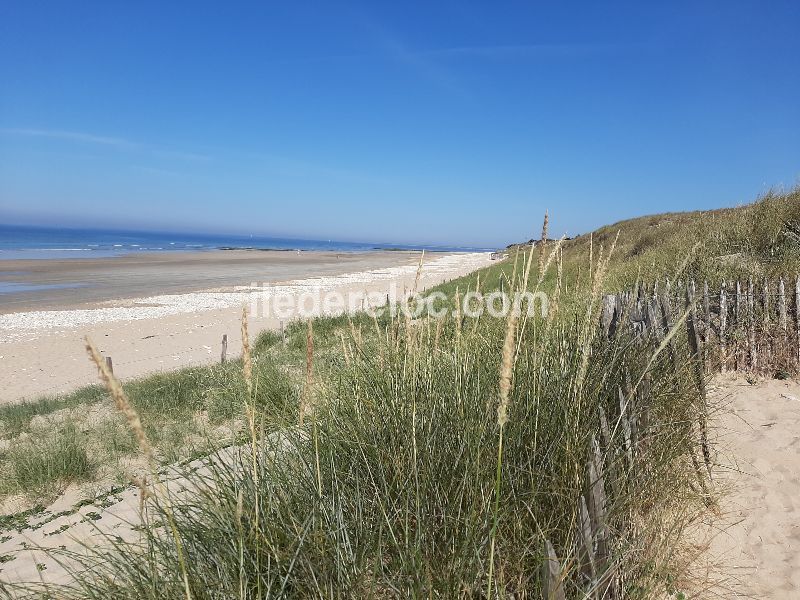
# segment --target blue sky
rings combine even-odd
[[[361,2],[6,2],[0,4],[0,222],[268,234],[320,239],[497,245],[535,236],[546,208],[557,233],[576,234],[616,220],[645,213],[730,206],[752,200],[771,186],[793,186],[800,174],[800,2]]]

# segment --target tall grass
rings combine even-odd
[[[53,488],[58,488],[70,483],[88,480],[95,472],[97,465],[89,456],[80,432],[73,426],[68,424],[53,434],[43,439],[33,439],[13,447],[9,453],[8,462],[11,467],[4,475],[5,481],[2,487],[17,493],[33,493],[39,495],[52,493]]]
[[[190,483],[199,493],[173,506],[154,495],[141,547],[109,542],[85,557],[71,584],[46,590],[58,598],[447,597],[541,597],[552,590],[541,567],[553,570],[566,598],[607,597],[664,598],[686,584],[686,565],[695,550],[685,541],[685,528],[713,502],[699,440],[706,410],[683,334],[676,331],[661,343],[619,332],[612,342],[596,330],[599,294],[646,279],[692,277],[713,281],[746,274],[753,277],[795,269],[800,259],[800,190],[766,195],[751,206],[702,213],[662,215],[627,221],[572,240],[512,249],[510,260],[440,286],[450,307],[468,290],[545,289],[553,300],[550,318],[473,319],[460,310],[438,321],[360,313],[288,324],[285,338],[269,331],[255,340],[243,361],[161,375],[124,386],[156,448],[159,417],[168,414],[178,420],[202,411],[212,419],[246,420],[238,464],[209,462],[207,472]],[[8,409],[7,428],[21,432],[31,418],[74,403],[60,398],[49,405]],[[95,399],[97,389],[81,393]]]
[[[596,333],[593,305],[607,267],[608,254],[593,268],[594,292],[585,284],[579,311],[560,303],[561,318],[548,323],[538,317],[469,320],[465,315],[434,326],[426,319],[373,321],[373,329],[346,328],[344,360],[339,330],[326,321],[296,326],[297,349],[306,360],[304,404],[314,403],[300,423],[251,433],[251,444],[235,465],[208,464],[210,472],[192,482],[198,495],[170,508],[156,500],[141,547],[113,543],[93,549],[71,584],[46,590],[58,598],[437,597],[541,597],[546,587],[541,568],[551,546],[560,567],[559,579],[568,598],[601,597],[661,598],[673,591],[684,563],[683,530],[704,507],[704,474],[693,467],[699,451],[694,426],[702,403],[679,338],[670,357],[651,342],[620,335],[611,342]],[[522,288],[536,257],[529,253],[507,281]],[[586,534],[582,509],[588,504],[597,527]],[[533,278],[541,282],[552,259],[545,262]],[[638,426],[635,448],[630,440],[631,422]],[[321,337],[327,325],[336,334]]]

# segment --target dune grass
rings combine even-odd
[[[71,585],[46,591],[64,598],[388,597],[541,597],[546,584],[541,568],[550,546],[559,560],[558,580],[568,598],[613,593],[633,597],[661,597],[674,591],[685,560],[684,529],[709,503],[704,473],[694,467],[699,452],[695,424],[702,404],[690,370],[681,368],[654,344],[621,337],[611,343],[597,334],[595,308],[605,269],[595,264],[595,280],[581,287],[582,310],[549,315],[501,319],[448,318],[444,327],[428,319],[345,317],[289,326],[286,347],[271,334],[256,343],[252,381],[240,362],[223,366],[233,403],[251,419],[249,440],[254,452],[241,452],[238,468],[212,467],[214,477],[194,481],[201,493],[177,506],[155,495],[141,547],[108,543],[89,555]],[[294,396],[277,403],[274,414],[250,409],[269,382],[259,380],[259,365],[280,355],[295,365]],[[183,390],[191,383],[153,380],[152,393],[173,395],[192,410],[207,406]],[[530,252],[507,281],[515,288],[546,279]],[[164,408],[156,402],[134,400],[140,389],[129,385],[133,406],[141,406],[143,422]],[[593,524],[586,535],[583,508],[588,499]],[[630,422],[640,427],[635,448],[630,443]],[[598,472],[605,473],[600,485],[606,500],[598,501]],[[301,400],[307,405],[304,419],[295,411]],[[646,379],[647,395],[638,387]]]
[[[110,487],[131,479],[129,458],[136,457],[136,446],[122,419],[115,413],[107,392],[99,386],[90,386],[65,395],[0,407],[0,433],[5,440],[4,449],[0,450],[0,469],[13,475],[0,481],[0,497],[24,495],[30,499],[26,502],[17,501],[23,508],[52,500],[70,484],[92,482]],[[240,375],[241,361],[231,361],[223,365],[187,368],[130,381],[123,386],[139,414],[160,462],[167,464],[206,452],[212,448],[236,442],[241,436],[243,402],[248,392]],[[257,356],[254,369],[255,392],[253,400],[265,422],[277,428],[293,420],[292,412],[296,410],[298,391],[290,373],[262,342],[262,350]],[[91,456],[91,462],[76,460],[79,455]],[[53,463],[50,469],[39,463]]]
[[[4,486],[38,494],[46,494],[51,492],[51,487],[57,482],[77,482],[89,480],[95,473],[96,465],[89,457],[80,434],[72,424],[68,424],[46,438],[38,439],[30,439],[13,447],[8,453],[8,462],[12,468],[5,471],[6,481]]]
[[[542,597],[542,568],[549,544],[555,549],[566,598],[608,593],[634,598],[667,597],[685,584],[687,556],[683,530],[712,502],[703,468],[698,468],[698,417],[704,411],[681,335],[670,350],[622,337],[611,343],[598,336],[595,326],[599,291],[628,285],[640,278],[669,276],[726,277],[796,268],[800,197],[796,191],[769,195],[749,207],[703,213],[649,217],[620,223],[564,243],[560,250],[512,248],[510,259],[436,288],[452,299],[470,290],[543,289],[555,300],[556,315],[511,321],[450,315],[439,321],[357,315],[313,319],[313,352],[309,352],[308,323],[289,323],[284,335],[266,331],[254,341],[249,385],[240,361],[158,375],[124,385],[160,460],[168,462],[221,444],[221,438],[201,443],[215,425],[228,430],[224,443],[253,443],[253,463],[215,472],[213,482],[196,482],[202,492],[191,503],[168,510],[155,498],[151,526],[145,529],[144,550],[111,544],[86,559],[92,575],[76,573],[75,585],[52,592],[63,598],[187,598],[199,598],[284,596],[401,597],[433,596]],[[71,440],[63,473],[26,465],[15,449],[0,453],[0,466],[21,473],[16,489],[29,491],[49,480],[90,477],[96,464],[79,460],[88,444],[100,445],[108,456],[133,455],[135,448],[119,419],[96,429],[100,441]],[[4,437],[29,433],[34,419],[108,399],[94,386],[63,397],[0,409]],[[584,504],[596,488],[587,463],[599,452],[605,499],[602,531],[590,528],[588,545],[603,556],[599,565],[586,558]],[[172,522],[181,543],[160,533],[165,519]],[[615,260],[597,273],[620,231]],[[641,442],[631,447],[630,422],[640,425]],[[314,409],[299,427],[301,398]],[[313,358],[313,378],[306,377],[308,356]]]

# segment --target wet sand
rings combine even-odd
[[[413,264],[419,259],[419,252],[401,251],[381,251],[353,253],[240,250],[201,252],[171,252],[134,254],[111,258],[86,258],[55,260],[0,260],[0,314],[34,310],[54,310],[89,307],[101,302],[204,290],[228,288],[258,282],[278,282],[310,277],[328,276],[393,266]],[[429,254],[429,260],[435,258],[438,254]]]

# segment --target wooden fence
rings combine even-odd
[[[800,372],[800,276],[774,280],[725,282],[715,286],[690,280],[675,282],[664,281],[641,285],[632,291],[603,296],[600,323],[603,332],[611,340],[627,328],[634,338],[648,343],[668,345],[677,370],[687,366],[692,369],[701,400],[694,429],[701,452],[690,456],[703,496],[707,494],[705,473],[711,475],[712,460],[708,441],[705,404],[707,374],[729,370],[774,374]],[[578,572],[578,584],[583,597],[596,599],[619,598],[621,593],[619,574],[612,560],[613,529],[607,521],[607,494],[617,495],[625,484],[625,474],[635,473],[635,465],[642,459],[638,455],[647,445],[650,433],[650,377],[645,375],[640,386],[619,388],[619,407],[612,406],[610,412],[600,409],[598,432],[592,436],[586,467],[587,486],[579,501],[577,535],[570,548],[564,548],[560,558],[549,540],[544,541],[542,570],[543,596],[550,600],[563,600],[568,596],[564,570],[569,562]],[[675,345],[683,335],[688,343],[688,362],[681,361]]]
[[[707,282],[683,281],[672,283],[667,281],[641,285],[637,290],[604,296],[600,324],[605,334],[612,338],[621,327],[629,327],[635,334],[663,339],[671,327],[682,320],[687,321],[687,331],[692,330],[689,342],[696,345],[706,372],[733,370],[768,374],[800,372],[800,276],[770,280],[729,281],[712,287]]]

